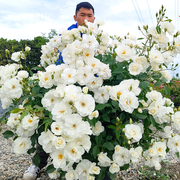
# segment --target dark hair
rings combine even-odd
[[[77,13],[81,8],[92,9],[94,15],[94,9],[92,5],[88,2],[80,2],[82,3],[77,4],[75,12],[75,15],[77,15]]]

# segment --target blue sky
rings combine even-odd
[[[15,39],[19,40],[22,39],[33,39],[34,37],[42,35],[41,33],[46,33],[46,36],[50,31],[50,29],[55,29],[58,31],[63,28],[65,29],[74,23],[73,17],[75,10],[76,4],[82,1],[77,0],[12,0],[0,0],[0,38]],[[162,4],[167,9],[166,14],[172,21],[176,28],[176,31],[180,29],[180,10],[176,7],[180,7],[179,0],[88,0],[94,6],[95,10],[95,14],[96,20],[101,20],[106,24],[102,27],[106,31],[111,35],[116,34],[122,36],[126,35],[129,31],[130,34],[136,35],[136,37],[142,37],[141,33],[139,32],[137,28],[140,24],[141,28],[144,24],[149,26],[156,25],[155,13],[158,12]],[[180,61],[180,58],[178,57],[177,61]],[[179,69],[180,72],[180,66]]]

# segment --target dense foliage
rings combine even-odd
[[[170,150],[178,155],[180,151],[180,135],[176,133],[180,128],[180,111],[174,111],[174,104],[170,98],[170,90],[168,86],[164,86],[166,97],[152,87],[150,83],[157,87],[170,82],[172,78],[171,74],[166,68],[170,66],[173,71],[177,65],[171,65],[176,55],[180,53],[180,43],[179,32],[174,33],[175,28],[170,19],[165,17],[165,10],[163,6],[156,15],[157,23],[156,27],[145,26],[138,29],[143,33],[143,38],[136,39],[133,35],[128,34],[124,37],[116,36],[110,36],[100,29],[101,22],[94,23],[86,22],[86,27],[81,26],[76,29],[62,31],[60,36],[55,36],[41,48],[42,55],[37,73],[29,73],[21,68],[20,60],[26,61],[30,48],[26,46],[25,51],[12,53],[11,59],[16,63],[0,67],[0,96],[3,108],[7,108],[6,112],[10,116],[6,119],[7,125],[12,129],[3,133],[5,138],[14,137],[13,147],[15,154],[35,153],[37,149],[50,154],[52,164],[47,169],[50,177],[65,176],[66,180],[75,179],[95,179],[102,180],[107,172],[111,179],[115,179],[116,172],[128,168],[130,163],[137,163],[141,157],[145,165],[158,169],[162,168],[160,162],[166,158],[166,153]],[[37,165],[40,160],[37,154],[32,161]]]

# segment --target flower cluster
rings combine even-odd
[[[64,176],[67,180],[78,179],[97,179],[102,180],[107,172],[111,179],[114,179],[115,173],[122,169],[127,169],[129,164],[138,162],[139,158],[143,158],[145,164],[151,167],[153,166],[157,169],[161,168],[160,161],[166,158],[166,152],[168,148],[175,153],[180,152],[179,135],[175,134],[173,130],[180,131],[180,126],[179,122],[180,116],[180,112],[174,112],[174,103],[169,99],[170,95],[168,89],[166,98],[159,92],[150,87],[150,82],[160,86],[162,83],[169,82],[172,77],[167,68],[173,61],[174,57],[180,52],[179,47],[180,42],[178,38],[179,33],[173,34],[174,28],[171,22],[164,20],[164,9],[162,8],[157,16],[157,27],[152,27],[144,26],[144,32],[140,29],[147,39],[140,41],[133,36],[129,34],[123,38],[116,36],[110,36],[105,32],[100,29],[100,23],[94,23],[86,22],[86,26],[81,26],[75,29],[69,30],[62,30],[59,35],[51,39],[46,45],[42,46],[41,67],[37,73],[29,76],[28,72],[20,70],[20,65],[13,64],[0,67],[0,96],[3,108],[10,108],[9,115],[7,120],[7,124],[14,132],[8,131],[4,133],[5,137],[15,136],[15,140],[13,144],[15,154],[34,153],[37,149],[50,154],[52,164],[47,169],[50,173],[50,177]],[[34,156],[34,163],[38,165],[38,157]],[[169,35],[173,35],[173,41],[168,39]],[[13,58],[18,54],[12,54],[12,60],[17,61]],[[31,49],[26,48],[28,52]]]

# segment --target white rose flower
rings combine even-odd
[[[129,69],[128,69],[130,74],[135,76],[141,73],[143,69],[142,65],[138,63],[134,62],[129,65]]]
[[[164,63],[164,59],[160,51],[156,50],[151,50],[149,54],[150,60],[150,62],[155,63],[153,62],[158,63]]]
[[[66,143],[64,138],[63,137],[59,137],[55,136],[52,141],[52,143],[55,147],[57,149],[63,149],[65,147]]]
[[[168,139],[172,137],[171,134],[172,136],[173,131],[171,127],[172,126],[165,126],[164,128],[164,132],[160,135],[162,135],[162,138],[168,138]]]
[[[128,149],[127,149],[123,147],[122,147],[119,149],[121,150],[113,154],[113,161],[119,165],[117,166],[124,166],[122,165],[126,164],[130,163],[131,155]]]
[[[18,155],[26,154],[28,150],[28,148],[29,150],[31,146],[31,142],[30,138],[24,137],[18,137],[13,143],[13,148],[15,153]]]
[[[102,86],[103,82],[102,78],[98,77],[96,77],[94,76],[88,84],[87,82],[87,85],[88,89],[93,90],[98,88]]]
[[[119,172],[120,170],[120,168],[117,163],[113,162],[115,163],[112,163],[109,169],[109,172],[113,174]]]
[[[144,56],[135,56],[133,59],[134,62],[140,64],[141,64],[142,67],[142,71],[140,72],[146,72],[146,70],[149,66],[150,65],[149,62],[148,62],[146,57]]]
[[[17,62],[20,61],[21,57],[21,52],[19,51],[20,52],[16,52],[12,53],[11,59]]]
[[[51,72],[40,72],[38,73],[39,77],[39,86],[42,87],[47,88],[45,89],[51,88],[54,84],[54,79],[53,81]]]
[[[126,90],[125,88],[127,88],[121,84],[120,85],[112,86],[109,91],[110,97],[112,99],[116,101],[119,100],[120,96],[127,91]]]
[[[120,96],[119,103],[119,107],[122,108],[120,109],[125,111],[131,113],[133,112],[135,108],[137,108],[139,104],[138,99],[134,94],[133,92],[126,92],[128,93],[124,93]]]
[[[109,100],[109,94],[106,88],[104,86],[99,88],[98,89],[93,91],[94,93],[94,98],[97,103],[104,104]]]
[[[53,89],[51,90],[50,90],[46,93],[45,94],[43,98],[42,97],[41,102],[44,108],[45,106],[48,111],[52,111],[53,108],[55,104],[59,102],[59,98],[55,96],[55,91],[57,90]]]
[[[6,94],[9,98],[15,99],[15,98],[19,99],[21,96],[23,92],[22,90],[22,86],[19,81],[19,80],[14,77],[14,78],[11,79],[6,81],[4,84],[3,89]]]
[[[75,104],[74,104],[79,114],[84,117],[89,115],[94,111],[95,105],[95,101],[93,97],[91,95],[87,94],[79,94],[76,101],[75,100]]]
[[[138,125],[131,124],[127,124],[126,126],[125,124],[125,130],[124,128],[125,132],[125,136],[129,139],[131,140],[132,138],[132,142],[137,142],[142,138],[142,134],[141,129]]]
[[[54,172],[50,173],[48,173],[48,176],[52,179],[58,179],[56,178],[60,177],[60,173],[56,170]]]
[[[43,131],[39,137],[38,140],[38,142],[41,146],[42,144],[43,149],[46,153],[50,153],[54,151],[54,145],[53,147],[52,143],[54,136],[51,132],[52,131],[47,130],[49,131],[45,132]]]
[[[89,173],[90,171],[90,174],[96,174],[96,175],[100,174],[100,168],[95,164],[97,163],[91,163],[90,169]]]
[[[23,70],[22,70],[18,72],[17,76],[19,80],[21,80],[28,77],[29,75],[27,71]]]
[[[152,35],[153,37],[153,38],[157,39],[159,36],[158,31],[157,33],[156,27],[152,26],[154,27],[150,27],[148,30],[148,33]]]
[[[25,51],[29,52],[31,49],[29,46],[26,46],[25,49]]]
[[[27,137],[31,137],[35,132],[35,130],[32,130],[24,129],[20,123],[17,127],[16,132],[18,136]]]
[[[98,136],[99,136],[100,133],[104,131],[104,126],[102,126],[102,124],[99,120],[95,125],[94,127],[92,126],[93,135]]]
[[[172,73],[171,75],[170,71],[166,70],[161,70],[163,71],[160,71],[162,75],[162,78],[165,78],[167,80],[166,83],[170,83],[170,82],[172,79]]]
[[[65,149],[64,153],[65,151],[65,156],[67,157],[68,161],[72,162],[76,162],[82,159],[82,156],[84,153],[85,152],[83,147],[79,145],[72,142],[65,146],[64,150]]]
[[[70,105],[69,105],[63,101],[60,102],[55,104],[53,108],[51,113],[52,113],[54,121],[55,120],[59,120],[65,116],[66,115],[70,115],[72,113],[72,109],[71,109]]]
[[[165,33],[166,31],[170,34],[172,34],[174,31],[175,27],[171,22],[165,21],[163,22],[161,22],[161,28],[164,29]]]
[[[170,148],[173,153],[180,152],[180,135],[176,135],[173,137],[168,139],[168,144],[167,144],[169,148]]]
[[[65,175],[65,179],[68,180],[72,180],[77,179],[78,176],[75,170],[72,170],[68,171]]]
[[[180,51],[180,38],[175,38],[175,43],[176,49],[179,53]]]
[[[93,118],[97,118],[99,115],[99,114],[98,110],[97,110],[93,112],[88,116],[91,121]]]
[[[173,119],[172,127],[177,130],[180,130],[180,111],[178,111],[173,115],[172,116],[172,121]]]
[[[23,128],[27,130],[28,129],[30,131],[35,130],[38,126],[39,121],[39,117],[35,116],[32,116],[29,114],[27,115],[22,119],[21,123]]]
[[[134,162],[138,162],[138,158],[142,157],[141,156],[142,150],[143,150],[141,146],[140,146],[136,148],[131,148],[129,152],[130,152],[131,156],[131,160],[134,164]]]
[[[116,61],[121,62],[123,62],[125,60],[126,61],[132,58],[133,56],[134,54],[135,56],[135,51],[128,46],[126,45],[122,45],[118,46],[115,50],[115,51],[117,54]]]
[[[61,76],[65,84],[72,84],[76,82],[76,76],[77,72],[76,69],[72,68],[66,68],[65,70],[64,68],[63,74],[62,72]]]
[[[50,155],[52,159],[52,162],[54,166],[56,169],[60,168],[64,168],[66,165],[66,160],[67,160],[64,154],[64,151],[62,150],[57,150],[53,151],[51,155]]]
[[[163,142],[155,142],[153,146],[154,147],[155,147],[157,151],[157,155],[163,158],[165,158],[166,155],[166,151],[167,147],[166,146],[166,142],[165,141]]]
[[[68,136],[72,138],[77,138],[82,136],[82,127],[83,123],[82,118],[79,114],[71,114],[73,115],[69,115],[65,116],[64,121],[65,121],[63,131],[64,129],[64,133],[67,137]]]
[[[99,166],[106,167],[110,166],[112,162],[108,156],[107,157],[107,153],[105,153],[101,152],[98,156],[98,162],[99,160],[98,164]]]
[[[61,135],[63,132],[64,125],[63,124],[61,121],[55,121],[57,122],[53,122],[51,125],[51,131],[56,135]]]
[[[83,34],[82,47],[84,48],[88,48],[93,49],[97,47],[98,45],[98,43],[94,35],[90,36],[92,35],[89,35]]]
[[[12,128],[16,128],[14,127],[18,125],[19,123],[20,125],[20,114],[18,113],[10,113],[10,116],[8,118],[7,125]]]

